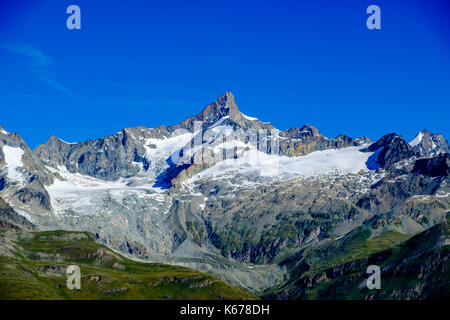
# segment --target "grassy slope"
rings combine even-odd
[[[61,231],[22,233],[13,233],[2,230],[0,234],[0,245],[5,244],[10,238],[9,244],[15,247],[9,252],[14,256],[0,255],[0,299],[254,299],[255,297],[247,291],[229,286],[211,276],[182,267],[161,264],[137,262],[124,257],[99,244],[90,233]],[[78,265],[81,270],[81,290],[69,290],[66,285],[66,267],[71,264]]]
[[[319,261],[313,265],[313,268],[307,273],[312,273],[333,267],[341,265],[345,263],[370,256],[372,254],[397,246],[410,238],[410,236],[396,232],[390,231],[368,240],[370,232],[359,227],[351,236],[345,239],[340,243],[333,247],[334,250],[330,250],[330,246],[325,248],[328,252],[322,252],[319,250],[312,252],[308,258],[311,259],[311,256],[316,255]]]
[[[450,246],[441,243],[449,238],[448,221],[410,238],[396,232],[387,232],[375,238],[367,240],[370,233],[362,228],[357,229],[348,237],[309,251],[305,250],[303,256],[287,262],[287,266],[291,271],[291,276],[289,281],[280,287],[267,290],[263,298],[302,299],[435,299],[450,297],[450,267],[448,258],[450,254]],[[381,269],[382,286],[381,290],[370,290],[366,288],[363,282],[368,276],[366,272],[367,266],[372,264],[379,265]]]
[[[307,299],[443,299],[450,297],[450,269],[448,258],[450,254],[450,246],[436,246],[438,238],[442,236],[442,230],[438,227],[429,230],[428,234],[421,234],[395,247],[369,255],[364,259],[354,261],[351,270],[338,277],[329,279],[318,284],[305,292]],[[381,290],[368,290],[365,285],[361,285],[362,281],[367,278],[366,269],[371,263],[381,267]]]

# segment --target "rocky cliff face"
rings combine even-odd
[[[413,171],[419,173],[433,177],[437,177],[448,176],[450,173],[450,156],[449,152],[444,154],[440,154],[434,157],[430,158],[420,159],[416,161],[414,166]]]
[[[57,176],[47,168],[34,153],[29,148],[20,136],[15,133],[9,133],[1,127],[0,134],[0,196],[8,198],[13,205],[19,208],[27,208],[37,214],[46,214],[51,210],[49,194],[44,187],[53,183]]]
[[[64,166],[70,173],[79,173],[101,179],[110,181],[132,177],[138,174],[142,168],[148,169],[149,164],[145,157],[146,151],[145,146],[151,148],[151,145],[146,145],[146,141],[151,138],[161,138],[168,137],[169,133],[165,127],[161,127],[154,129],[150,129],[142,127],[126,128],[111,136],[105,137],[98,140],[90,140],[78,143],[67,143],[55,137],[51,137],[46,144],[38,146],[34,152],[45,164],[55,167],[60,166]]]
[[[25,217],[19,214],[0,197],[0,228],[18,230],[37,230],[37,227],[32,223]]]
[[[292,157],[297,156],[305,155],[314,151],[333,149],[338,149],[353,146],[360,146],[371,142],[369,138],[365,137],[353,139],[344,135],[340,135],[333,139],[329,139],[322,135],[316,128],[309,124],[308,124],[298,128],[292,128],[282,132],[280,132],[280,154]]]
[[[398,135],[394,133],[389,134],[385,135],[367,148],[362,151],[373,152],[374,153],[369,160],[371,163],[370,167],[375,168],[380,167],[386,169],[392,168],[396,164],[403,160],[409,159],[417,155],[416,151],[414,151],[412,147]]]

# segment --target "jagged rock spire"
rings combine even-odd
[[[415,137],[409,144],[411,146],[421,155],[426,156],[436,155],[437,154],[450,152],[450,148],[446,139],[440,134],[432,134],[429,130],[425,129],[418,133]]]
[[[215,123],[224,117],[228,117],[229,120],[234,123],[245,129],[251,128],[257,130],[262,128],[267,129],[273,129],[273,125],[269,123],[264,123],[258,120],[249,120],[249,118],[243,115],[238,108],[233,95],[231,92],[227,92],[206,106],[202,111],[195,116],[189,118],[180,123],[178,126],[171,127],[171,129],[175,129],[179,127],[184,128],[191,131],[194,126],[194,122],[198,121],[202,122],[204,126],[209,126]]]
[[[230,92],[226,92],[225,94],[221,95],[218,99],[207,106],[198,114],[194,117],[199,121],[208,123],[216,121],[221,118],[228,115],[230,119],[234,121],[239,120],[242,116],[236,104],[233,94]]]

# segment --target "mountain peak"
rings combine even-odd
[[[304,124],[300,129],[300,131],[305,133],[309,133],[314,136],[316,136],[321,135],[317,128],[310,124]]]
[[[395,133],[388,133],[390,134],[386,134],[379,139],[368,147],[368,151],[374,152],[382,147],[389,145],[397,138],[401,139],[403,138],[399,135]]]
[[[304,125],[300,128],[291,128],[285,131],[283,131],[282,136],[287,137],[293,139],[302,139],[308,136],[313,137],[323,137],[321,133],[315,127],[310,124],[305,124],[307,125]]]
[[[426,129],[424,129],[417,133],[417,134],[414,139],[410,142],[408,143],[413,147],[414,147],[420,143],[423,139],[425,137],[430,137],[431,135],[430,131],[429,131]]]
[[[235,121],[241,116],[240,112],[236,104],[233,94],[230,92],[226,92],[226,93],[217,98],[217,100],[211,103],[204,108],[195,118],[200,121],[208,123],[214,122],[225,116],[229,116],[230,119]]]
[[[229,107],[228,103],[231,103],[236,104],[235,101],[234,95],[230,92],[229,91],[218,97],[217,101],[219,104],[223,104],[225,108]]]
[[[223,118],[228,118],[227,120],[236,124],[243,128],[251,128],[258,130],[262,128],[267,129],[274,129],[271,123],[261,123],[258,119],[246,116],[240,112],[235,101],[234,96],[231,92],[226,92],[208,105],[199,113],[195,116],[189,118],[180,123],[179,125],[171,127],[170,129],[181,127],[186,129],[192,131],[194,126],[194,122],[198,121],[202,122],[204,126],[208,127]]]
[[[432,134],[429,130],[425,129],[417,134],[413,140],[408,143],[412,147],[422,155],[429,156],[441,153],[448,153],[450,150],[447,140],[440,134]]]
[[[369,158],[368,163],[372,163],[369,165],[373,165],[377,164],[383,168],[389,168],[394,164],[400,161],[407,159],[416,155],[416,151],[405,141],[403,140],[402,136],[398,135],[395,133],[390,133],[385,135],[372,144],[367,148],[360,150],[364,152],[367,151],[374,152],[374,154]]]
[[[216,100],[209,104],[199,113],[196,116],[190,117],[183,121],[179,125],[171,127],[171,129],[176,128],[179,126],[188,130],[193,130],[194,124],[197,120],[201,122],[208,126],[216,122],[220,119],[227,116],[232,120],[234,120],[238,118],[240,114],[233,96],[232,92],[227,92],[216,99]]]

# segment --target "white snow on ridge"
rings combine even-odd
[[[150,138],[146,140],[145,148],[147,152],[146,153],[146,157],[151,159],[152,157],[161,158],[166,158],[178,150],[184,147],[195,135],[191,133],[183,133],[183,134],[163,139]],[[148,146],[151,145],[157,146],[154,149]]]
[[[242,113],[241,113],[243,117],[247,119],[247,120],[254,121],[259,119],[257,118],[248,116]]]
[[[223,148],[224,149],[244,148],[249,147],[250,146],[241,141],[236,139],[233,140],[224,142],[214,146],[213,148],[213,152],[216,153],[221,152]]]
[[[22,159],[24,152],[21,148],[17,147],[12,147],[4,144],[3,148],[3,152],[5,156],[5,160],[7,167],[7,174],[9,179],[13,180],[20,181],[24,179],[24,174],[16,169],[24,166]]]
[[[59,166],[57,170],[47,166],[50,171],[59,173],[59,174],[64,180],[55,179],[52,185],[46,187],[47,191],[51,192],[64,191],[91,190],[101,190],[115,188],[120,188],[126,186],[121,182],[111,182],[99,179],[89,176],[78,173],[71,173],[63,166]]]
[[[421,132],[419,132],[414,139],[410,142],[409,143],[410,146],[414,147],[419,144],[422,140],[423,136],[423,133]]]
[[[0,133],[7,135],[9,133],[7,131],[2,128],[1,130],[0,128]]]
[[[77,144],[76,142],[72,143],[65,141],[59,138],[57,138],[58,140],[66,144],[70,145]]]
[[[208,127],[211,128],[215,127],[219,125],[224,121],[227,119],[229,119],[229,116],[225,116],[221,118],[210,126]]]
[[[21,210],[15,209],[16,212],[20,215],[27,219],[29,221],[33,223],[34,222],[30,215],[26,212]]]
[[[241,174],[257,174],[264,177],[292,177],[299,176],[308,177],[336,171],[342,174],[356,173],[362,170],[368,170],[366,163],[368,159],[373,153],[367,152],[360,152],[359,150],[366,147],[366,145],[362,146],[313,152],[307,155],[291,158],[284,156],[274,155],[270,155],[254,149],[245,152],[243,156],[237,159],[229,159],[222,161],[207,169],[197,174],[194,178],[199,179],[209,177],[217,177],[228,173],[235,172]]]
[[[449,196],[450,194],[450,193],[445,193],[445,194],[442,192],[438,192],[438,193],[434,195],[438,198],[445,198]]]
[[[196,144],[192,147],[189,147],[183,150],[183,159],[190,159],[194,154],[200,150],[205,149],[212,147],[214,152],[218,152],[222,148],[230,148],[242,146],[245,147],[245,144],[237,140],[232,137],[233,130],[233,126],[223,125],[212,125],[205,135],[198,140],[208,140],[205,142],[200,144]],[[176,162],[180,160],[176,155],[173,159]]]
[[[209,140],[215,140],[218,138],[216,137],[224,136],[228,136],[232,134],[233,132],[233,127],[228,125],[218,125],[220,126],[215,126],[210,128],[205,134],[204,132],[204,138],[206,138],[210,135]],[[209,131],[209,133],[213,133],[215,134],[213,138],[211,134],[208,134]]]

